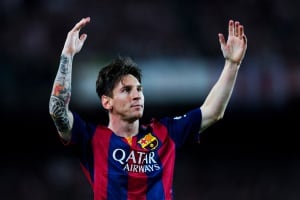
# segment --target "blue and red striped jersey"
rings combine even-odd
[[[199,131],[202,119],[201,110],[198,108],[189,112],[184,115],[172,118],[170,117],[161,118],[160,120],[152,119],[149,124],[140,126],[139,133],[135,136],[131,138],[126,138],[118,136],[105,126],[92,124],[85,121],[74,111],[74,123],[72,131],[72,139],[70,145],[75,145],[83,172],[88,179],[92,187],[95,200],[171,200],[174,198],[173,191],[173,179],[176,149],[180,148],[188,138],[193,138],[197,143],[199,136]]]

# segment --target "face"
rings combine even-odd
[[[116,116],[116,115],[120,117],[122,120],[133,121],[142,117],[144,109],[144,97],[142,87],[140,83],[134,76],[130,75],[127,75],[123,77],[123,78],[116,86],[113,91],[113,98],[110,99],[112,107],[111,114]]]

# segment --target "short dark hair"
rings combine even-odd
[[[132,74],[141,84],[142,74],[141,70],[139,67],[129,56],[121,57],[123,56],[118,56],[118,57],[112,60],[109,64],[105,66],[99,71],[98,76],[96,82],[96,91],[99,98],[103,95],[105,95],[110,97],[114,96],[112,92],[117,83],[126,75]]]

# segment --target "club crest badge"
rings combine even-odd
[[[152,150],[156,149],[158,145],[158,141],[157,138],[150,133],[149,133],[146,135],[138,141],[138,142],[143,149]]]

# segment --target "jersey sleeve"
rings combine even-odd
[[[192,110],[183,115],[172,117],[174,118],[168,117],[163,118],[159,121],[167,127],[169,134],[169,135],[173,140],[175,143],[177,148],[182,146],[188,139],[192,142],[199,143],[200,139],[200,132],[199,134],[202,119],[202,115],[200,107],[196,109]]]
[[[91,143],[91,141],[95,132],[96,127],[94,124],[86,122],[86,121],[82,119],[78,113],[74,112],[73,111],[74,121],[72,130],[71,145],[69,146],[73,147],[73,151],[75,154],[80,160],[81,166],[83,170],[84,173],[88,179],[88,180],[92,185],[93,181],[94,166],[93,153]]]
[[[83,120],[78,113],[74,112],[73,111],[74,121],[72,131],[71,143],[74,144],[84,145],[80,143],[87,143],[92,137],[95,131],[96,127],[96,126]]]

